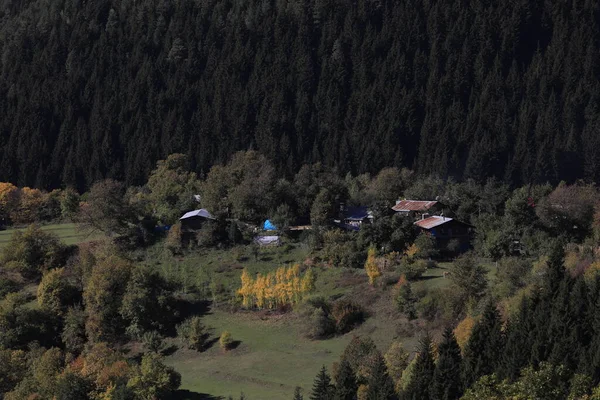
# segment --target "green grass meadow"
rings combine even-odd
[[[61,241],[68,245],[72,245],[99,238],[97,234],[93,235],[80,231],[75,223],[63,223],[59,224],[42,225],[41,228],[44,231],[53,233],[57,235]],[[14,232],[19,230],[23,230],[27,228],[12,228],[6,230],[0,231],[0,249],[4,247],[9,243]]]

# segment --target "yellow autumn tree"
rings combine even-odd
[[[45,200],[45,194],[39,190],[27,187],[25,187],[20,190],[20,200],[19,205],[16,210],[12,213],[11,218],[14,222],[21,223],[31,223],[37,221],[40,210]]]
[[[600,260],[596,260],[598,261],[595,261],[591,264],[589,266],[585,271],[584,276],[586,280],[591,281],[596,277],[596,275],[600,274]]]
[[[10,183],[4,182],[0,182],[0,218],[5,219],[9,217],[16,209],[18,205],[19,201],[19,192],[18,188],[14,185]]]
[[[281,267],[264,275],[257,274],[255,280],[250,276],[246,269],[242,270],[241,281],[241,286],[237,292],[242,298],[242,305],[247,308],[251,308],[255,306],[258,308],[267,308],[272,309],[283,306],[297,304],[302,298],[304,293],[308,293],[314,290],[314,275],[310,269],[301,278],[299,265],[295,265],[290,267]]]
[[[462,350],[464,347],[468,341],[470,337],[473,327],[476,321],[471,315],[467,315],[457,326],[454,331],[457,342]]]
[[[365,264],[365,269],[369,278],[369,282],[372,286],[375,281],[381,274],[381,272],[377,264],[376,259],[376,252],[375,247],[371,246],[368,251],[368,255]]]
[[[247,308],[251,308],[254,304],[253,287],[254,283],[248,272],[246,268],[244,268],[241,277],[241,281],[242,285],[238,292],[242,297],[242,305]]]

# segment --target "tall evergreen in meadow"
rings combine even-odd
[[[356,373],[346,359],[342,359],[338,367],[338,370],[335,376],[335,400],[354,400],[356,399],[358,387],[356,379]]]
[[[317,375],[314,381],[311,395],[309,400],[333,400],[334,392],[334,388],[331,383],[331,379],[329,375],[325,366],[323,366]]]
[[[415,364],[411,379],[406,389],[400,397],[404,400],[427,400],[431,398],[430,388],[434,374],[435,368],[433,349],[433,342],[428,333],[420,340],[417,355],[417,360]]]
[[[500,315],[495,305],[490,301],[486,305],[480,320],[474,326],[470,337],[464,349],[462,377],[464,383],[467,387],[476,381],[482,376],[492,374],[495,370],[498,364],[504,348],[504,337],[502,331],[502,323]]]
[[[367,384],[368,388],[367,395],[367,400],[392,400],[396,399],[396,395],[393,381],[389,375],[383,356],[379,352],[375,356]]]
[[[463,388],[461,376],[461,364],[462,360],[461,351],[451,328],[447,327],[443,334],[442,340],[438,345],[438,357],[430,389],[430,395],[431,399],[440,400],[451,400],[460,398]]]

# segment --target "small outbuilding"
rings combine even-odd
[[[196,230],[200,229],[207,220],[216,220],[206,209],[196,209],[198,210],[191,211],[184,214],[180,219],[183,231],[187,231]]]

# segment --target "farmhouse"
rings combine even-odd
[[[398,200],[392,208],[395,212],[408,216],[409,215],[413,215],[420,219],[423,215],[428,216],[436,214],[442,213],[444,205],[438,201],[431,201],[409,200]]]
[[[452,218],[441,216],[431,216],[422,219],[415,222],[415,225],[423,231],[429,232],[435,238],[438,248],[442,253],[451,254],[461,253],[467,251],[471,246],[471,241],[473,237],[473,227],[466,223],[461,222]]]
[[[199,209],[185,213],[180,219],[183,232],[192,231],[200,229],[204,223],[208,220],[214,220],[215,218],[205,209]]]
[[[340,218],[334,222],[340,227],[351,230],[358,230],[362,224],[368,224],[372,223],[373,219],[373,213],[365,206],[352,207],[348,207],[342,206],[341,209]]]

